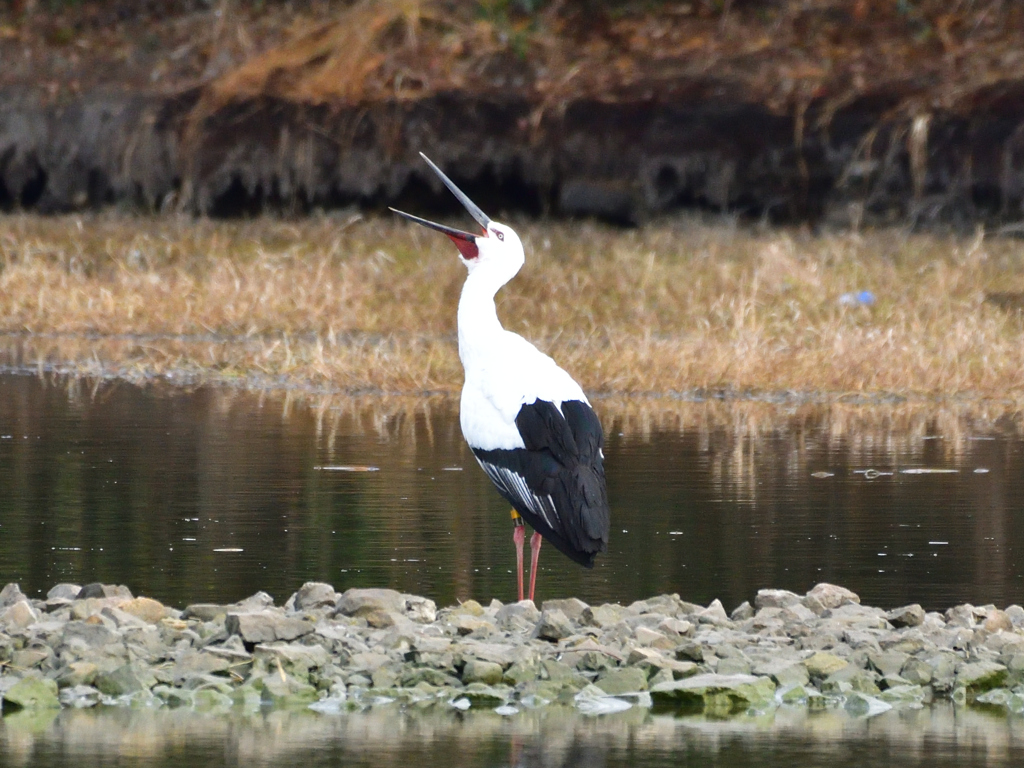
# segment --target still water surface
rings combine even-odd
[[[460,437],[456,403],[448,399],[319,401],[314,406],[222,389],[182,391],[117,383],[98,384],[7,374],[0,379],[0,584],[17,580],[27,593],[40,595],[57,582],[114,582],[180,607],[195,601],[232,602],[263,588],[281,602],[306,580],[325,580],[341,590],[351,586],[390,586],[450,604],[459,599],[513,598],[511,526],[507,510]],[[884,406],[596,402],[605,424],[608,483],[613,512],[610,551],[588,572],[549,548],[543,551],[537,599],[573,594],[588,602],[624,602],[670,591],[704,604],[717,597],[730,609],[766,586],[805,591],[819,581],[837,582],[858,592],[866,603],[888,607],[914,602],[939,610],[960,602],[1024,603],[1024,447],[1017,421],[1004,415]]]
[[[508,512],[462,442],[455,403],[445,399],[322,400],[311,404],[220,389],[179,390],[0,374],[0,584],[17,580],[28,593],[41,594],[56,582],[116,582],[179,607],[194,601],[230,602],[264,588],[281,602],[305,580],[325,580],[336,586],[392,586],[449,604],[458,598],[511,600],[513,559]],[[915,601],[940,609],[959,602],[1024,603],[1024,445],[1018,419],[993,411],[887,406],[597,401],[608,437],[606,451],[614,523],[610,551],[588,572],[548,549],[543,555],[538,599],[574,594],[589,602],[626,601],[668,591],[704,604],[719,596],[729,609],[765,586],[805,591],[822,579],[849,586],[870,603],[889,607]],[[836,711],[809,715],[804,709],[725,721],[661,715],[639,708],[594,719],[557,707],[504,718],[490,712],[376,710],[332,716],[308,712],[207,713],[117,709],[7,714],[0,719],[0,766],[308,765],[383,766],[765,766],[1007,766],[1024,764],[1024,722],[1004,715],[941,705],[923,710],[891,712],[863,721]]]
[[[126,765],[165,768],[173,766],[330,766],[452,768],[613,768],[669,766],[788,768],[802,767],[859,768],[866,766],[897,766],[912,768],[1008,767],[1024,764],[1024,724],[984,712],[954,708],[948,703],[917,711],[889,712],[870,719],[853,719],[836,710],[809,716],[805,710],[780,709],[770,715],[724,720],[663,715],[636,708],[614,715],[583,717],[565,708],[547,708],[504,718],[494,713],[406,712],[386,708],[358,714],[320,715],[310,712],[233,713],[216,715],[179,710],[71,710],[31,718],[18,715],[0,718],[0,765],[105,767]]]

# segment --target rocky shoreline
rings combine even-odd
[[[858,595],[841,587],[822,583],[803,596],[784,590],[763,590],[728,614],[718,599],[706,607],[686,602],[677,595],[660,595],[631,604],[590,606],[575,598],[545,601],[539,610],[532,602],[480,604],[472,600],[439,610],[432,600],[387,589],[350,589],[340,595],[328,584],[310,582],[279,606],[263,591],[232,605],[193,604],[180,611],[119,586],[59,584],[42,600],[28,599],[14,583],[0,590],[0,692],[5,716],[15,711],[97,706],[186,707],[202,711],[279,707],[338,712],[387,706],[492,710],[505,716],[548,705],[568,706],[590,716],[639,707],[725,716],[794,706],[811,710],[840,709],[858,718],[897,708],[919,709],[939,699],[1024,714],[1024,608],[959,605],[942,614],[911,605],[889,611],[860,604]]]

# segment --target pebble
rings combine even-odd
[[[43,600],[31,599],[14,583],[0,589],[0,695],[3,711],[106,706],[167,706],[215,712],[237,707],[309,707],[327,713],[386,706],[488,709],[509,717],[540,706],[570,706],[592,717],[640,706],[702,712],[717,717],[781,707],[834,708],[865,719],[894,708],[920,708],[940,698],[1018,713],[1024,705],[1024,608],[958,605],[942,613],[926,613],[917,603],[888,611],[861,604],[857,594],[836,585],[820,584],[803,596],[786,590],[760,590],[754,600],[728,612],[718,599],[705,607],[666,594],[631,603],[590,606],[576,598],[545,601],[540,610],[530,601],[484,604],[471,600],[440,610],[430,599],[389,589],[351,589],[339,594],[329,583],[309,582],[279,606],[264,591],[231,605],[193,604],[180,611],[118,585],[56,584]]]

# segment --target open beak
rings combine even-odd
[[[483,230],[483,235],[475,235],[427,220],[411,214],[392,208],[390,210],[410,220],[443,233],[451,239],[465,259],[470,260],[477,258],[479,251],[476,243],[477,237],[487,236],[490,220],[475,203],[470,200],[440,169],[421,152],[421,156],[479,224]]]

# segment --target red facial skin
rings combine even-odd
[[[448,233],[444,233],[452,240],[462,255],[467,261],[475,259],[479,256],[479,249],[475,242],[475,238],[471,239]]]

